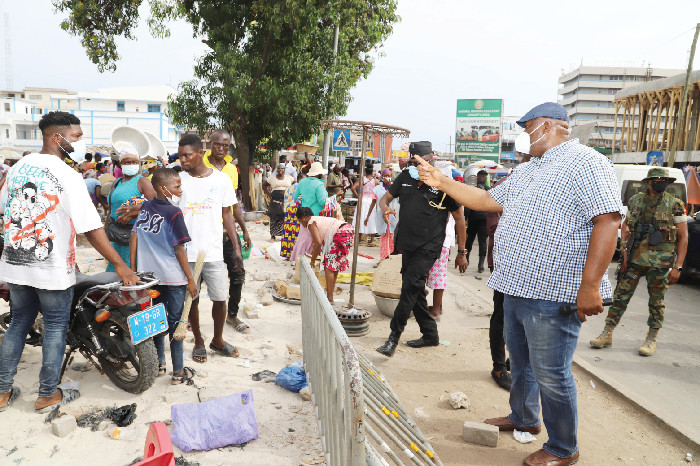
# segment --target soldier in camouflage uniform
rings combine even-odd
[[[651,168],[643,181],[648,183],[648,190],[637,194],[630,199],[627,218],[623,224],[621,249],[622,259],[613,304],[608,313],[604,329],[599,337],[590,341],[591,347],[604,348],[612,345],[612,333],[624,313],[641,277],[646,277],[649,299],[648,335],[639,350],[639,355],[648,356],[654,355],[658,330],[662,327],[665,307],[664,296],[669,285],[676,283],[679,279],[686,253],[688,241],[688,232],[683,202],[665,190],[674,180],[665,168]]]

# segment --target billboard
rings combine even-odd
[[[477,160],[488,160],[499,164],[501,146],[502,111],[503,99],[461,99],[457,101],[455,149],[455,161],[461,168]]]

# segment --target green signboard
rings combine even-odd
[[[488,160],[499,163],[501,144],[502,112],[503,99],[462,99],[457,101],[455,162],[463,167],[478,160]]]

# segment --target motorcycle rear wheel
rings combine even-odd
[[[129,393],[138,394],[143,392],[152,386],[157,376],[158,368],[158,360],[156,348],[152,338],[133,346],[128,328],[127,319],[116,311],[104,322],[99,331],[103,337],[103,341],[107,341],[111,338],[116,339],[129,348],[129,358],[120,358],[116,363],[102,356],[98,357],[101,366],[111,381],[119,388]]]

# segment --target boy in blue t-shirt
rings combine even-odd
[[[130,247],[131,269],[153,272],[160,282],[154,289],[161,294],[152,301],[156,303],[163,303],[167,313],[171,358],[173,366],[172,385],[185,383],[194,376],[194,370],[188,367],[183,367],[183,341],[173,339],[173,335],[182,315],[186,291],[190,292],[192,296],[196,296],[198,288],[190,269],[184,244],[191,240],[181,211],[177,204],[182,193],[180,177],[174,169],[162,168],[155,172],[152,179],[152,185],[157,194],[155,198],[142,204],[131,234]],[[164,333],[154,337],[159,361],[158,376],[164,375],[166,371],[164,340]]]

